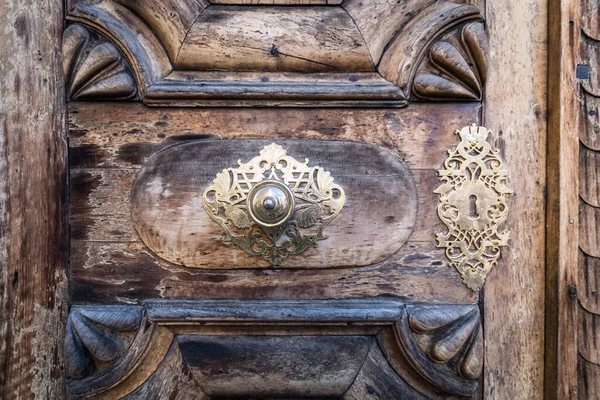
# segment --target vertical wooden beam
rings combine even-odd
[[[500,148],[510,174],[514,197],[509,205],[510,213],[507,229],[512,233],[508,248],[503,248],[500,262],[488,277],[483,295],[484,306],[485,342],[484,399],[541,399],[543,395],[544,341],[544,277],[545,218],[546,144],[547,10],[547,0],[486,0],[486,22],[490,40],[489,61],[489,75],[486,94],[485,124],[493,133],[494,146]]]
[[[61,41],[63,22],[63,0],[3,0],[0,14],[0,281],[0,399],[20,398],[59,399],[65,398],[62,349],[66,316],[67,267],[66,180],[66,145],[64,137],[65,111],[61,58]]]
[[[546,399],[561,399],[576,398],[577,382],[577,291],[579,188],[579,162],[578,105],[576,69],[577,54],[579,46],[579,0],[549,1],[548,124],[548,172],[547,203],[546,312],[546,350],[545,395]]]

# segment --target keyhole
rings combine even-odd
[[[474,220],[479,218],[479,215],[477,211],[477,197],[474,195],[470,195],[469,198],[469,218]]]

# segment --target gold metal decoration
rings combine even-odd
[[[217,174],[212,186],[206,189],[203,196],[203,207],[210,217],[219,224],[224,231],[223,240],[237,245],[249,254],[262,257],[273,265],[277,266],[291,255],[298,255],[319,241],[328,238],[322,233],[326,226],[339,214],[345,203],[345,195],[343,189],[335,183],[329,172],[318,166],[310,167],[308,158],[302,163],[288,155],[281,146],[274,143],[263,148],[258,155],[245,164],[238,160],[239,167],[228,168]]]
[[[462,277],[465,284],[472,290],[478,290],[483,286],[487,274],[496,263],[500,254],[500,246],[506,246],[510,232],[499,232],[499,226],[506,220],[508,209],[505,195],[513,193],[507,186],[508,176],[507,171],[502,168],[502,162],[498,155],[499,151],[495,149],[486,141],[489,131],[484,127],[472,125],[455,132],[460,136],[461,140],[457,147],[448,151],[449,155],[444,164],[444,169],[438,171],[442,184],[434,192],[441,195],[437,210],[439,216],[448,229],[447,233],[437,235],[438,247],[443,247],[450,264],[456,268]]]

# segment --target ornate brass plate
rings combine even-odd
[[[498,155],[498,150],[492,148],[486,140],[489,132],[486,128],[473,125],[456,132],[462,138],[457,147],[448,151],[449,155],[444,164],[444,168],[438,171],[442,184],[434,192],[441,195],[437,210],[439,216],[448,229],[448,233],[437,234],[438,247],[446,248],[446,255],[451,265],[457,269],[468,287],[473,290],[478,290],[483,286],[487,274],[496,263],[500,254],[499,246],[506,246],[510,233],[498,231],[500,226],[506,219],[508,211],[505,195],[513,193],[507,186],[508,174],[502,167],[502,162]]]
[[[221,226],[224,232],[223,240],[235,244],[251,255],[261,256],[273,265],[278,265],[292,255],[298,255],[319,241],[328,238],[323,233],[326,226],[339,214],[345,203],[344,190],[334,182],[329,172],[318,166],[310,167],[308,158],[302,163],[288,155],[281,146],[274,143],[263,148],[258,155],[245,164],[238,160],[239,167],[228,168],[217,174],[212,186],[208,187],[203,194],[203,207],[213,220]]]

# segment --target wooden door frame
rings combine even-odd
[[[61,51],[61,41],[64,17],[62,0],[26,1],[3,1],[0,25],[4,29],[0,36],[0,71],[2,75],[0,89],[0,222],[0,297],[2,317],[0,321],[0,398],[65,398],[63,357],[62,352],[65,322],[67,315],[67,251],[68,247],[66,138],[65,133],[65,103]]]
[[[547,249],[546,264],[546,320],[545,357],[546,361],[545,376],[545,397],[549,399],[560,399],[577,398],[577,295],[579,188],[579,158],[578,105],[576,69],[576,57],[579,40],[579,0],[549,1],[548,58],[554,61],[548,63],[548,105]]]
[[[3,316],[0,322],[0,398],[65,398],[62,348],[67,309],[67,203],[65,123],[65,109],[60,47],[63,25],[63,0],[28,2],[7,0],[0,18],[0,26],[12,28],[1,33],[0,65],[2,69],[0,143],[0,296]],[[515,240],[499,265],[490,275],[483,295],[486,349],[483,394],[486,398],[542,398],[544,382],[544,259],[545,227],[536,215],[544,205],[546,154],[546,78],[548,5],[546,0],[488,0],[485,9],[490,37],[490,76],[487,89],[485,119],[487,126],[494,132],[509,166],[531,169],[534,181],[514,188],[517,195],[514,210],[521,210],[523,218],[513,219],[509,227],[515,239],[526,234],[531,240]],[[553,277],[562,277],[566,270],[568,258],[549,252],[548,292],[550,297],[557,293],[559,312],[548,306],[548,344],[559,343],[553,332],[567,328],[571,317],[560,312],[571,305],[563,290],[569,281],[561,279],[562,284],[556,292]],[[567,241],[559,232],[569,223],[569,208],[557,197],[559,185],[549,185],[549,234]],[[570,116],[550,116],[550,147],[558,146],[559,155],[567,144],[551,139]],[[559,12],[560,27],[566,26],[568,5]],[[546,369],[546,383],[557,376],[558,367]],[[560,381],[556,389],[548,383],[549,394],[569,385]],[[570,159],[568,152],[557,162],[564,167]],[[552,359],[562,349],[549,353],[548,365],[554,365]],[[550,211],[556,201],[560,204],[558,215]],[[559,178],[566,183],[571,175],[567,172]],[[558,40],[562,44],[566,39],[562,30]],[[567,97],[566,86],[560,94]]]

